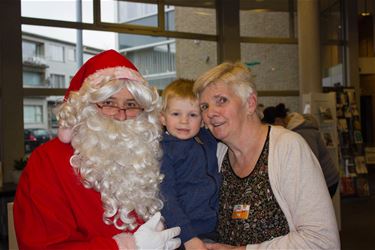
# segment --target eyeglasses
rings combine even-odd
[[[96,106],[100,109],[101,109],[103,114],[105,115],[112,116],[117,114],[121,112],[119,111],[124,111],[127,117],[136,117],[139,113],[143,111],[143,108],[139,107],[138,103],[132,102],[127,102],[123,107],[119,107],[108,101],[103,101],[105,102],[96,103]]]

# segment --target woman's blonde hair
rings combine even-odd
[[[197,100],[197,98],[193,92],[194,81],[193,80],[180,78],[173,81],[163,90],[162,95],[162,111],[165,111],[167,107],[168,103],[169,100],[174,97],[177,97],[190,100],[193,101]]]
[[[199,98],[203,91],[210,85],[214,83],[221,82],[231,87],[234,92],[242,99],[245,104],[251,94],[257,95],[255,83],[253,81],[251,72],[249,68],[243,64],[239,62],[225,62],[209,70],[203,74],[195,81],[193,89],[194,94]],[[262,112],[257,107],[256,111],[258,115]]]
[[[220,82],[224,83],[230,86],[241,99],[245,102],[251,93],[256,94],[256,89],[255,85],[252,80],[252,76],[250,70],[243,64],[239,62],[231,63],[233,62],[225,62],[209,70],[202,75],[196,80],[194,85],[193,92],[199,97],[203,90],[207,87],[213,83]]]

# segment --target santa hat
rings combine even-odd
[[[114,50],[108,50],[96,55],[91,58],[85,63],[82,66],[71,80],[70,85],[65,95],[64,100],[66,101],[69,97],[71,91],[78,91],[81,87],[84,81],[90,76],[91,80],[95,82],[95,78],[99,78],[101,76],[113,76],[112,80],[113,79],[122,79],[143,80],[136,67],[127,59],[122,55]],[[95,76],[91,76],[95,73]]]
[[[146,80],[142,77],[139,73],[136,67],[127,59],[122,55],[114,50],[108,50],[94,56],[84,63],[72,79],[69,87],[64,97],[64,101],[67,101],[72,91],[79,91],[83,84],[83,83],[95,85],[100,83],[104,79],[109,77],[111,80],[118,79],[127,79],[142,82]],[[58,137],[62,142],[67,143],[71,142],[72,134],[72,128],[58,128]]]

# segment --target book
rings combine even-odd
[[[342,149],[346,149],[350,147],[350,139],[349,132],[341,132],[339,135],[339,142]]]
[[[356,191],[358,196],[368,196],[370,195],[370,191],[368,179],[366,177],[362,176],[356,178]]]
[[[353,134],[354,142],[354,143],[358,144],[363,143],[363,139],[362,134],[360,130],[354,130]]]
[[[344,106],[343,110],[344,109],[343,113],[344,111],[344,117],[347,118],[351,118],[352,117],[352,113],[350,107],[348,106]]]
[[[366,165],[365,157],[361,155],[362,156],[355,156],[355,157],[354,161],[356,166],[356,170],[357,174],[367,174],[368,172]]]
[[[359,113],[356,105],[352,105],[351,107],[353,116],[355,116],[359,117]]]
[[[356,177],[357,175],[356,166],[352,158],[347,156],[345,156],[346,158],[344,159],[345,171],[345,176],[350,177]]]
[[[342,196],[351,196],[355,195],[356,192],[355,185],[353,178],[354,177],[341,177],[340,186],[340,192]]]
[[[345,88],[344,91],[345,95],[346,93],[348,103],[351,104],[355,104],[356,102],[355,94],[355,90],[352,88]]]
[[[345,118],[341,118],[337,120],[338,124],[337,124],[339,132],[348,132],[348,127],[347,120]]]
[[[359,130],[361,130],[361,124],[358,117],[356,117],[353,121],[353,125],[354,129]]]
[[[319,108],[319,117],[321,122],[331,121],[333,119],[332,114],[332,112],[329,107],[325,107],[321,106]]]
[[[366,164],[375,164],[375,147],[366,147],[365,150],[365,154]]]

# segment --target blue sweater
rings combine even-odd
[[[218,212],[218,203],[219,189],[221,182],[221,176],[218,170],[218,166],[216,154],[217,142],[209,132],[205,129],[201,129],[197,137],[200,139],[193,138],[186,140],[180,140],[166,133],[164,135],[162,146],[164,154],[161,167],[161,171],[165,176],[161,186],[161,190],[164,206],[162,210],[162,214],[166,220],[167,227],[181,226],[181,232],[180,237],[183,243],[199,235],[213,232],[216,228]]]

